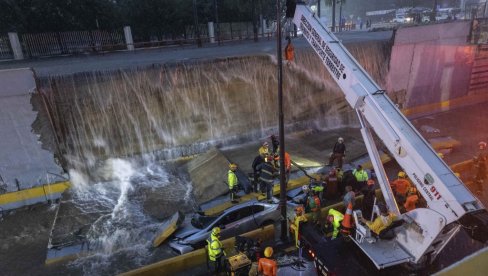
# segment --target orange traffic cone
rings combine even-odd
[[[341,228],[341,233],[344,235],[349,235],[351,232],[352,227],[353,229],[352,220],[352,204],[353,203],[349,202],[346,212],[343,219],[341,223],[342,227]]]

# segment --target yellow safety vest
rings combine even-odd
[[[209,238],[207,240],[208,255],[210,260],[212,261],[216,261],[216,259],[222,256],[222,244],[217,237],[211,234]]]
[[[229,170],[228,173],[228,181],[229,189],[231,190],[236,186],[238,185],[238,180],[236,174],[231,170]]]
[[[338,211],[334,209],[329,209],[328,215],[332,215],[334,218],[334,220],[332,224],[333,226],[333,230],[332,237],[335,238],[336,238],[339,232],[340,224],[344,217],[344,215]]]
[[[353,174],[358,182],[364,182],[368,180],[368,175],[366,171],[364,170],[358,171],[360,170],[355,170],[354,169]]]

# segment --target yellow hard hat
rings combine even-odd
[[[265,257],[269,258],[270,257],[273,255],[273,248],[271,247],[266,247],[264,251],[264,253]]]
[[[230,169],[237,169],[237,164],[233,163],[230,163],[229,166]]]
[[[461,175],[459,174],[461,173],[455,172],[454,175],[458,178],[460,178]]]
[[[215,235],[216,236],[220,234],[221,230],[219,227],[214,227],[212,231],[212,235]]]
[[[442,160],[444,158],[444,154],[442,152],[438,152],[437,154],[439,158],[440,157]]]
[[[403,171],[401,171],[398,173],[398,177],[401,178],[405,178],[406,177],[406,173]]]

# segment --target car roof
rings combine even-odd
[[[250,206],[258,204],[259,205],[265,205],[264,203],[257,200],[251,200],[246,202],[245,202],[241,204],[235,205],[225,210],[223,213],[226,213],[231,212],[235,210],[240,209],[247,206]]]

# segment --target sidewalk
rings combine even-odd
[[[62,75],[88,71],[111,70],[124,69],[151,65],[154,64],[168,64],[179,62],[183,62],[200,61],[219,58],[238,57],[253,55],[261,55],[276,54],[276,42],[275,38],[263,39],[256,43],[252,41],[244,41],[238,44],[233,43],[220,46],[216,44],[205,44],[203,48],[198,48],[194,45],[175,48],[151,48],[138,50],[131,52],[125,51],[106,53],[96,55],[60,56],[18,61],[4,61],[0,62],[0,69],[4,69],[23,68],[30,67],[34,69],[39,77],[44,77],[50,75]],[[379,32],[351,31],[336,34],[343,43],[387,40],[391,38],[392,31]],[[293,40],[295,48],[302,49],[310,47],[308,43],[301,37]],[[283,49],[285,44],[283,40]]]

